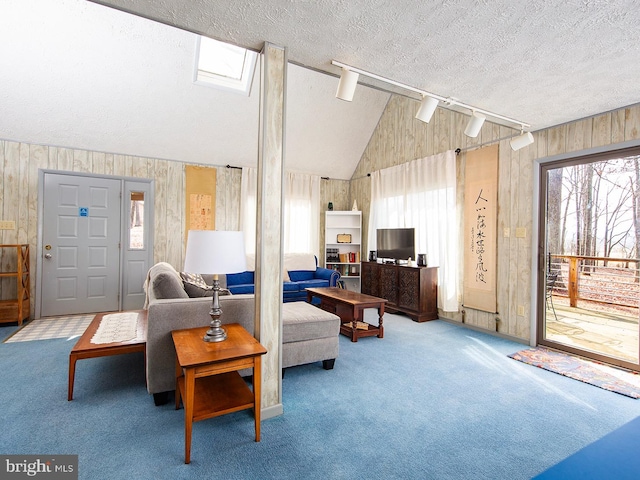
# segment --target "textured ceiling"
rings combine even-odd
[[[258,144],[259,74],[255,76],[250,97],[192,84],[196,39],[195,34],[82,0],[1,0],[0,10],[0,138],[35,143],[212,165],[257,166]],[[351,178],[389,97],[386,93],[366,88],[360,90],[358,98],[351,103],[334,99],[338,79],[291,64],[288,70],[286,152],[286,170],[344,179]]]
[[[289,60],[300,66],[289,67],[287,99],[286,170],[350,179],[390,96],[377,89],[358,87],[352,103],[334,99],[339,69],[330,63],[333,59],[449,98],[531,124],[532,131],[640,102],[640,9],[635,1],[603,0],[442,0],[437,2],[421,0],[267,0],[99,0],[1,0],[0,13],[0,138],[13,140],[214,165],[256,166],[258,123],[258,84],[256,79],[250,98],[193,85],[192,78],[196,32],[260,51],[265,41],[287,48]],[[362,76],[359,81],[377,87],[381,85]]]
[[[246,47],[259,49],[265,41],[287,47],[290,61],[335,73],[339,70],[329,64],[332,59],[447,97],[531,124],[533,130],[558,124],[640,102],[637,80],[640,76],[640,10],[637,0],[438,0],[327,0],[305,1],[277,0],[236,0],[229,2],[214,0],[101,0],[100,2],[173,25]]]

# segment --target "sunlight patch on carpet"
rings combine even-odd
[[[509,355],[510,358],[574,379],[620,394],[636,399],[640,398],[640,375],[632,372],[611,367],[575,356],[540,347],[523,350]]]
[[[89,315],[58,317],[43,318],[30,321],[2,343],[9,343],[61,338],[71,339],[76,338],[82,335],[95,316],[93,313]]]

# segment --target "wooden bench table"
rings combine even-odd
[[[324,288],[307,288],[307,302],[311,303],[314,296],[320,298],[320,308],[335,314],[341,318],[340,333],[350,337],[352,342],[357,342],[360,337],[376,336],[382,339],[384,335],[383,320],[386,299],[381,298],[335,287],[326,287]],[[378,312],[378,326],[364,322],[364,311],[368,308],[376,308]]]

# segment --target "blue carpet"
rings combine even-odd
[[[2,420],[0,454],[78,454],[80,479],[350,479],[530,479],[640,415],[638,401],[511,360],[506,355],[522,348],[520,344],[441,321],[418,324],[400,315],[385,316],[385,339],[365,338],[354,344],[340,336],[340,354],[333,371],[324,371],[319,363],[288,369],[283,384],[284,415],[263,421],[260,444],[253,441],[253,420],[247,410],[193,424],[192,464],[184,465],[184,415],[170,404],[156,408],[145,387],[143,355],[135,354],[84,360],[77,363],[74,401],[67,402],[68,353],[76,341],[60,339],[0,344],[0,372]],[[0,327],[0,340],[16,328]],[[367,320],[373,322],[374,311],[367,311]]]
[[[536,480],[591,480],[610,479],[623,480],[635,480],[640,478],[640,417],[635,419],[579,451],[536,477]]]

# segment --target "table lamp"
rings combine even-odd
[[[189,230],[188,235],[184,267],[184,271],[190,273],[213,274],[213,290],[212,307],[210,312],[211,320],[210,327],[202,340],[209,342],[217,342],[224,341],[227,337],[226,331],[222,328],[220,319],[222,312],[219,302],[220,281],[218,276],[221,274],[238,273],[246,270],[246,256],[242,231]]]

